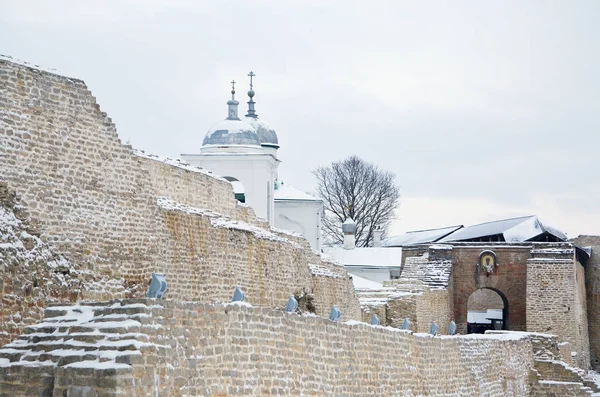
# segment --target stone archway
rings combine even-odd
[[[502,292],[492,288],[481,288],[472,293],[467,302],[467,333],[484,333],[486,329],[504,330],[508,330],[509,306],[508,301]]]

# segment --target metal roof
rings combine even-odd
[[[388,238],[382,245],[386,247],[395,247],[435,242],[464,227],[461,225],[456,225],[442,228],[413,231],[410,231],[398,236]]]
[[[530,241],[543,234],[547,233],[554,236],[558,239],[564,241],[567,239],[566,235],[562,232],[554,228],[545,225],[534,215],[521,217],[488,222],[463,228],[443,238],[438,242],[445,242],[468,241],[493,236],[502,236],[503,240],[507,242],[519,242]]]
[[[249,124],[240,120],[225,119],[211,127],[204,139],[203,146],[210,145],[222,145],[226,146],[233,145],[245,145],[260,146],[261,144],[258,134],[255,128]]]

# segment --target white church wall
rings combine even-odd
[[[193,165],[196,165],[212,171],[220,176],[227,177],[232,177],[238,180],[243,185],[247,204],[253,208],[257,216],[265,219],[270,220],[271,225],[274,225],[274,196],[273,182],[276,177],[278,162],[272,156],[263,154],[235,153],[228,153],[218,154],[212,153],[210,154],[201,154],[193,155],[181,154],[182,159]]]
[[[275,200],[275,227],[281,229],[294,231],[304,236],[310,243],[313,251],[320,252],[322,203],[317,201],[285,200]]]

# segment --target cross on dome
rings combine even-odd
[[[250,78],[250,90],[254,89],[253,88],[253,83],[252,81],[254,76],[256,76],[251,70],[250,73],[248,75]]]

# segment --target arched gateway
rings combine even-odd
[[[469,298],[479,290],[490,290],[495,291],[503,302],[502,313],[502,324],[501,329],[520,331],[526,331],[527,325],[526,321],[527,263],[530,249],[518,246],[507,248],[492,250],[479,246],[465,246],[460,248],[460,255],[453,260],[452,268],[453,296],[453,316],[459,333],[468,333],[468,308]]]

